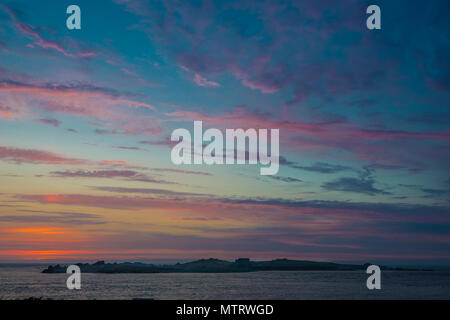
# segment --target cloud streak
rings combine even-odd
[[[26,23],[20,22],[15,13],[9,8],[3,5],[0,5],[0,9],[6,12],[10,17],[13,23],[16,28],[20,33],[33,41],[33,43],[27,46],[33,48],[35,45],[44,49],[51,49],[56,51],[62,54],[67,57],[76,58],[86,58],[96,56],[98,53],[94,51],[85,51],[77,50],[78,52],[74,53],[64,48],[62,44],[56,41],[47,40],[43,35],[44,30],[45,31],[49,29],[46,27],[40,27],[31,25]]]
[[[32,113],[33,111],[30,106],[36,107],[42,111],[49,112],[53,112],[94,119],[106,123],[113,123],[117,129],[113,129],[122,134],[153,134],[160,133],[161,130],[156,119],[151,116],[139,117],[133,113],[139,108],[143,108],[155,110],[155,107],[147,103],[135,100],[131,94],[125,93],[120,93],[114,90],[80,82],[66,83],[27,83],[10,80],[0,80],[0,103],[9,106],[11,114],[19,114],[27,111]]]
[[[154,178],[145,174],[136,171],[130,170],[99,170],[87,171],[79,170],[77,171],[54,171],[50,172],[51,176],[59,178],[88,178],[95,179],[99,178],[112,179],[119,178],[128,180],[132,181],[141,182],[161,184],[176,184],[175,182],[171,182]]]
[[[88,164],[86,160],[65,157],[54,153],[40,150],[32,149],[25,149],[10,147],[0,146],[0,158],[1,160],[18,164],[25,163],[45,164],[62,165],[83,165]]]

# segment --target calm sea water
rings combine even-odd
[[[20,299],[32,297],[38,297],[58,299],[133,299],[137,298],[158,299],[450,299],[450,271],[410,272],[382,271],[382,290],[368,290],[365,285],[367,277],[364,271],[339,272],[327,271],[281,271],[219,274],[200,274],[196,273],[164,274],[82,274],[82,290],[67,290],[66,285],[67,274],[41,274],[43,266],[0,266],[0,299]]]

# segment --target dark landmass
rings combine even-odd
[[[268,271],[313,271],[317,270],[338,271],[366,270],[370,264],[359,265],[353,264],[343,264],[327,262],[300,261],[298,260],[279,259],[268,261],[251,261],[248,259],[238,259],[233,262],[216,259],[203,259],[186,263],[179,263],[172,265],[163,265],[147,264],[136,262],[132,263],[128,262],[122,263],[106,263],[103,261],[99,261],[93,264],[85,263],[77,263],[82,273],[218,273],[241,272]],[[67,265],[59,265],[50,266],[41,272],[45,273],[66,273]],[[419,269],[411,269],[380,266],[382,270],[415,271],[419,271]]]

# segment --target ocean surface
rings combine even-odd
[[[381,271],[381,290],[367,290],[366,285],[367,274],[363,271],[277,271],[242,273],[207,273],[119,274],[81,274],[81,290],[68,290],[66,286],[67,274],[42,274],[43,266],[16,266],[0,265],[0,299],[21,299],[35,297],[58,299],[174,299],[450,299],[450,270],[440,271]]]

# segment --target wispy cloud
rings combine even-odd
[[[4,5],[0,5],[0,9],[6,12],[10,17],[14,25],[20,33],[33,41],[29,46],[29,47],[33,48],[35,45],[44,49],[51,49],[56,51],[68,57],[75,58],[83,58],[96,56],[98,53],[92,50],[88,51],[85,51],[78,49],[77,52],[72,52],[65,48],[60,42],[54,41],[49,40],[43,36],[43,31],[52,31],[47,27],[41,27],[35,26],[19,21],[14,11]]]
[[[9,106],[11,115],[23,113],[25,109],[32,113],[35,107],[43,111],[59,113],[82,117],[108,123],[114,125],[113,131],[123,134],[153,134],[160,133],[161,130],[157,120],[151,116],[137,117],[132,111],[141,108],[146,108],[155,111],[155,107],[147,103],[135,100],[135,96],[128,93],[119,93],[118,91],[93,85],[93,84],[79,82],[65,83],[26,83],[9,80],[0,80],[0,103]]]
[[[167,189],[144,188],[137,188],[115,187],[92,187],[93,189],[101,191],[111,192],[123,194],[125,193],[144,194],[148,194],[165,197],[172,198],[181,197],[183,198],[192,196],[197,197],[206,196],[207,194],[176,191],[166,190]]]
[[[79,170],[75,171],[54,171],[50,172],[51,176],[61,178],[104,178],[108,179],[121,178],[132,181],[152,183],[161,184],[175,184],[177,183],[158,179],[136,171],[130,170],[98,170],[88,171]]]
[[[66,157],[50,152],[40,150],[32,149],[25,149],[10,147],[0,146],[0,160],[16,163],[18,164],[23,163],[50,164],[71,165],[81,165],[89,163],[86,160]]]
[[[117,149],[125,150],[140,151],[144,149],[138,147],[122,146],[112,146],[112,148]]]
[[[342,177],[344,178],[339,178],[333,181],[327,182],[322,184],[322,188],[328,191],[336,191],[345,192],[360,193],[369,195],[384,194],[390,194],[390,193],[374,187],[375,181],[370,178],[360,178]]]
[[[34,210],[24,209],[15,211],[22,213],[26,213],[27,215],[20,214],[8,215],[4,215],[0,216],[0,221],[6,222],[25,223],[27,224],[32,223],[56,224],[77,225],[89,225],[104,224],[105,222],[102,216],[93,214],[81,213],[76,212],[54,211],[48,211]]]
[[[222,86],[218,83],[213,81],[208,80],[200,75],[199,74],[195,74],[194,78],[194,82],[199,86],[206,87],[218,87]]]
[[[301,180],[296,178],[290,177],[285,177],[277,176],[273,175],[275,176],[266,176],[271,179],[280,181],[288,183],[293,183],[304,182]]]
[[[161,172],[178,173],[183,174],[200,175],[207,176],[212,176],[212,174],[207,172],[198,171],[186,170],[181,169],[163,168],[153,168],[151,169],[152,171]]]
[[[44,124],[49,125],[55,127],[59,127],[61,123],[62,122],[58,120],[53,118],[41,118],[43,119],[39,119],[38,121]]]
[[[280,162],[280,164],[284,164],[293,168],[308,171],[326,174],[332,174],[344,171],[352,170],[352,168],[345,166],[332,164],[321,162],[317,162],[313,164],[308,166],[306,165],[301,165],[297,163],[289,161],[284,158]]]

